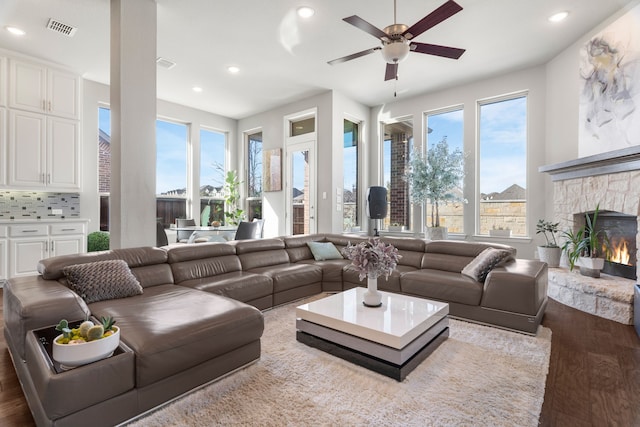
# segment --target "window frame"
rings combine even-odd
[[[246,191],[245,203],[248,220],[254,218],[249,218],[249,215],[252,210],[251,206],[252,202],[256,202],[259,201],[260,207],[260,219],[263,218],[262,208],[263,204],[264,190],[264,134],[261,128],[250,130],[243,133],[245,142],[244,146],[247,154],[244,156],[246,164],[246,171],[245,175],[246,179],[245,191]],[[250,178],[249,180],[251,163],[250,160],[251,151],[250,146],[252,136],[260,133],[260,142],[261,146],[260,151],[260,157],[261,171],[259,180],[260,182],[260,191],[259,196],[252,196],[249,188]]]

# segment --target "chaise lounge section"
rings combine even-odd
[[[367,240],[361,236],[315,234],[300,236],[154,248],[135,248],[52,258],[41,261],[39,267],[40,276],[11,279],[4,289],[5,337],[26,397],[38,426],[80,425],[90,418],[95,425],[111,425],[121,422],[259,359],[263,326],[262,310],[322,292],[336,292],[364,285],[353,266],[338,252],[349,244]],[[402,259],[388,281],[379,280],[380,289],[449,302],[451,315],[473,321],[535,334],[546,307],[547,267],[543,262],[513,258],[491,270],[482,282],[463,274],[463,269],[490,247],[515,255],[515,249],[502,245],[453,241],[428,241],[412,238],[386,238],[382,241],[397,246]],[[122,330],[123,354],[56,375],[43,361],[32,331],[54,325],[61,319],[80,320],[89,316],[114,316]],[[87,303],[69,287],[63,269],[70,266],[109,260],[123,260],[142,287],[142,294]],[[310,248],[314,243],[333,246],[337,249],[331,259],[319,258]],[[93,387],[97,377],[101,387]]]

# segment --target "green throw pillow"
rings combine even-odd
[[[329,242],[307,242],[307,246],[308,245],[316,261],[330,260],[335,259],[343,259],[343,257],[333,243]]]

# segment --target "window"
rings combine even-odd
[[[383,186],[387,188],[388,208],[387,215],[381,228],[386,228],[390,225],[410,227],[410,205],[409,186],[405,179],[405,175],[409,164],[410,155],[413,145],[413,127],[411,118],[406,118],[390,123],[383,124],[384,139],[383,144]]]
[[[100,196],[100,230],[105,231],[109,231],[109,199],[111,171],[111,120],[110,109],[102,107],[98,107],[98,142],[99,148],[98,175],[98,189]]]
[[[259,132],[248,135],[247,140],[247,203],[248,219],[257,218],[262,219],[262,189],[263,175],[262,152],[262,132]]]
[[[462,108],[458,108],[425,114],[425,140],[427,144],[427,150],[434,149],[435,145],[443,142],[447,143],[449,154],[457,150],[464,154],[463,135],[463,119],[464,117]],[[455,233],[464,233],[463,215],[464,207],[463,183],[461,179],[457,186],[452,192],[453,200],[446,203],[440,203],[438,207],[440,226],[447,227],[448,232]],[[434,226],[432,213],[434,208],[430,202],[427,202],[425,215],[426,225],[430,227]]]
[[[166,226],[175,222],[175,218],[186,218],[187,184],[187,155],[188,125],[178,123],[156,120],[156,185],[157,217]]]
[[[359,225],[359,220],[358,216],[359,208],[358,201],[359,203],[358,178],[359,174],[358,165],[358,156],[359,124],[350,121],[345,119],[344,124],[343,164],[343,191],[342,198],[343,220],[343,231],[351,231],[351,228]]]
[[[526,236],[526,220],[527,122],[527,95],[512,97],[479,102],[479,222],[476,229],[479,234],[489,234],[491,229],[510,229],[513,235]]]
[[[200,201],[201,225],[208,225],[213,221],[224,222],[224,189],[226,169],[226,134],[206,129],[200,129],[200,168],[199,191]]]
[[[315,117],[311,117],[292,121],[290,123],[290,136],[297,136],[301,135],[315,132]]]

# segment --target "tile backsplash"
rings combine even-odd
[[[76,218],[80,218],[80,199],[78,193],[26,192],[28,191],[0,191],[0,220],[36,219],[53,219]]]

